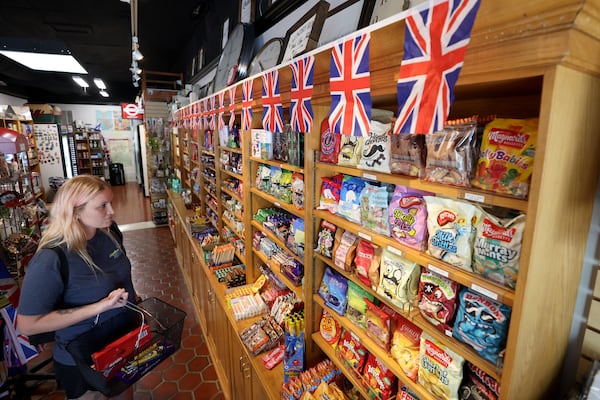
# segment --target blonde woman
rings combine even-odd
[[[101,399],[105,398],[89,384],[66,348],[69,342],[111,318],[122,314],[127,301],[134,301],[135,296],[131,276],[131,265],[122,246],[121,233],[113,222],[114,211],[111,204],[113,194],[109,184],[97,177],[82,175],[67,180],[58,190],[51,208],[50,222],[42,237],[37,251],[27,267],[18,307],[18,327],[23,334],[30,335],[55,331],[55,344],[53,352],[56,379],[62,387],[68,399]],[[68,268],[66,278],[58,254],[53,248],[60,247],[66,257]],[[131,387],[115,399],[133,399]]]

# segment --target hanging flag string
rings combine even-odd
[[[253,94],[253,79],[248,79],[242,83],[242,113],[243,125],[245,131],[251,129],[253,116],[252,112]]]
[[[309,132],[312,130],[314,115],[312,108],[311,101],[313,90],[314,68],[314,56],[311,55],[297,60],[289,65],[292,71],[292,84],[290,98],[290,122],[293,130],[300,132]]]
[[[279,75],[278,70],[274,70],[263,74],[262,79],[263,83],[262,88],[262,92],[263,114],[262,119],[264,129],[274,132],[283,132],[284,123],[283,122],[283,108],[279,88]]]
[[[418,133],[425,134],[441,130],[448,116],[449,110],[454,97],[454,88],[460,74],[470,35],[479,6],[479,0],[466,0],[462,1],[447,1],[437,4],[431,8],[411,15],[406,18],[404,53],[397,84],[398,117],[394,127],[394,133]]]

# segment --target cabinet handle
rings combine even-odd
[[[239,359],[239,369],[240,373],[244,374],[242,373],[244,372],[243,370],[243,366],[245,366],[245,363],[243,363],[243,356],[240,356]]]

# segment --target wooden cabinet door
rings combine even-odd
[[[212,361],[215,365],[215,368],[220,368],[220,370],[225,372],[225,376],[221,377],[221,383],[223,387],[229,387],[230,373],[231,365],[230,358],[230,326],[229,321],[219,301],[215,297],[213,304],[213,335],[217,358],[218,359]],[[235,340],[237,338],[233,337],[231,339]]]
[[[247,357],[245,349],[239,339],[236,331],[230,326],[229,328],[231,337],[230,343],[231,347],[230,355],[231,371],[231,377],[232,399],[265,399],[268,397],[252,397],[252,367],[250,362]]]

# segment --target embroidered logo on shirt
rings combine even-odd
[[[109,258],[114,259],[116,259],[120,257],[122,253],[121,249],[118,246],[116,249],[109,254]]]

